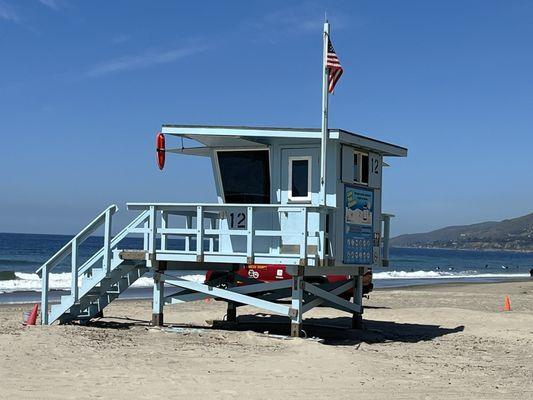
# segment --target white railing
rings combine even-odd
[[[390,259],[389,253],[390,249],[389,250],[390,230],[390,220],[395,216],[392,214],[382,213],[381,218],[383,223],[382,250],[382,267],[388,267]]]
[[[326,251],[324,247],[326,236],[324,232],[325,216],[330,209],[325,207],[296,204],[287,205],[273,204],[189,204],[167,203],[128,203],[128,210],[141,210],[149,213],[148,225],[143,228],[132,229],[137,233],[143,233],[148,241],[145,246],[150,261],[172,261],[246,263],[264,263],[301,265],[314,264],[330,256],[331,251]],[[183,249],[169,249],[169,241],[170,237],[181,237],[183,242]],[[179,226],[171,226],[171,216],[178,216]]]
[[[49,273],[62,261],[70,255],[71,261],[71,286],[70,295],[74,304],[79,298],[79,277],[90,272],[97,262],[102,261],[102,268],[106,274],[111,270],[112,250],[130,233],[132,228],[136,227],[148,219],[148,213],[146,212],[140,214],[125,228],[117,235],[113,238],[111,237],[112,217],[118,210],[117,205],[111,205],[93,220],[39,268],[36,272],[41,278],[41,305],[42,325],[48,324],[48,306],[49,284]],[[104,228],[103,237],[103,247],[91,257],[81,265],[79,265],[79,248],[102,224]]]

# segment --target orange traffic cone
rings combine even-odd
[[[27,325],[36,325],[38,310],[39,305],[37,304],[35,304],[31,312],[27,322]]]
[[[504,311],[511,311],[510,299],[508,295],[505,298],[504,307]]]

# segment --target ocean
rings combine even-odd
[[[390,252],[390,267],[374,269],[374,282],[376,287],[391,287],[450,282],[489,282],[521,278],[528,278],[533,267],[533,253],[438,249],[392,248]],[[72,236],[60,235],[47,235],[0,233],[0,303],[24,301],[35,301],[39,298],[40,280],[35,272],[45,261],[70,240]],[[51,300],[59,296],[70,287],[69,259],[67,259],[54,270],[50,277],[50,288],[57,291]],[[148,289],[153,282],[149,277],[142,277],[124,295],[128,297],[150,297],[151,293]],[[79,249],[81,263],[102,247],[102,238],[90,237]],[[141,238],[128,238],[123,241],[124,248],[141,248]],[[193,280],[202,281],[202,275],[193,274],[188,277]]]

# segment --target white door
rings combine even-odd
[[[320,186],[319,184],[320,174],[319,148],[299,148],[297,149],[283,149],[281,160],[281,204],[300,204],[318,204]]]
[[[316,205],[319,203],[320,177],[320,169],[319,148],[300,148],[296,149],[283,149],[281,155],[281,204],[312,204]],[[293,232],[301,229],[304,225],[303,214],[299,213],[281,213],[280,218],[281,229],[285,232]],[[292,253],[299,253],[301,240],[301,236],[289,236],[287,235],[282,237],[282,241],[281,252],[285,254]],[[308,231],[316,231],[319,221],[318,214],[314,213],[308,213]],[[308,254],[316,254],[318,241],[317,237],[308,237]]]

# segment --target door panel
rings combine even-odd
[[[281,204],[318,204],[320,187],[319,183],[320,177],[320,165],[319,148],[302,148],[294,149],[283,149],[281,153]],[[309,200],[290,200],[291,180],[289,176],[291,169],[289,164],[291,159],[298,161],[304,159],[308,159],[311,174],[309,187],[311,195]],[[281,229],[286,232],[294,232],[296,228],[303,226],[303,215],[298,213],[280,213],[280,219]],[[298,253],[301,237],[289,236],[282,236],[281,253]],[[311,233],[318,228],[319,221],[319,217],[317,213],[310,213],[308,216],[308,228]],[[318,246],[318,238],[314,237],[308,237],[308,254],[316,254]],[[301,170],[294,173],[295,177],[301,176]]]
[[[297,149],[283,149],[281,153],[281,204],[305,203],[318,204],[319,198],[319,191],[320,187],[319,183],[320,175],[320,165],[319,148],[299,148]],[[311,196],[311,201],[291,201],[289,198],[289,183],[290,179],[289,176],[290,169],[289,160],[294,157],[296,160],[305,157],[310,157],[311,185],[310,184]]]

